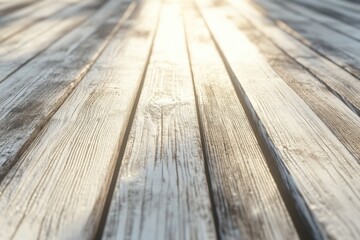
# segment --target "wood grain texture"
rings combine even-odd
[[[68,7],[73,4],[67,1],[61,1],[55,2],[49,0],[45,1],[40,1],[24,9],[15,12],[15,13],[7,15],[1,18],[0,19],[0,42],[1,42],[24,30],[28,28],[35,23],[41,21],[47,21],[47,18],[56,13],[62,12],[64,8]]]
[[[244,4],[240,1],[231,1],[232,5],[236,6],[238,11],[255,27],[274,43],[278,47],[284,51],[289,56],[309,71],[341,100],[352,110],[360,116],[360,98],[357,96],[360,91],[359,80],[339,67],[315,52],[304,45],[294,37],[284,32],[253,7],[249,4]]]
[[[256,0],[260,5],[267,8],[268,4],[272,5],[277,4],[279,11],[266,11],[270,14],[277,19],[282,18],[282,14],[284,11],[288,14],[304,16],[309,21],[313,20],[329,28],[345,35],[356,40],[360,40],[360,32],[359,28],[351,24],[345,23],[338,18],[334,16],[329,16],[312,8],[308,8],[294,1],[280,1],[274,0],[270,1]]]
[[[282,15],[282,20],[278,22],[278,26],[282,29],[295,37],[308,46],[347,71],[360,78],[360,53],[359,42],[345,35],[316,22],[306,16],[302,16],[309,21],[294,21],[293,17],[295,14],[285,10],[282,10],[282,7],[275,7],[271,9],[274,12],[278,11],[278,15]],[[315,0],[310,2],[316,2]],[[320,9],[323,6],[319,6]]]
[[[222,52],[229,71],[232,73],[234,85],[241,93],[245,103],[252,114],[252,120],[257,124],[259,132],[273,155],[274,163],[282,173],[283,180],[287,185],[289,192],[294,195],[294,200],[298,205],[298,210],[302,212],[312,229],[313,238],[320,239],[326,238],[335,239],[357,239],[360,235],[360,224],[358,220],[360,215],[359,195],[360,185],[360,167],[356,160],[351,154],[309,107],[274,71],[247,37],[232,24],[225,16],[220,7],[214,8],[203,3],[201,7],[203,14],[218,45]]]
[[[121,14],[125,12],[130,3],[124,3],[117,1],[111,1],[82,25],[70,34],[66,36],[27,65],[19,70],[8,79],[0,84],[0,123],[2,127],[0,130],[0,180],[16,161],[35,136],[36,136],[44,124],[60,106],[88,71],[110,40],[114,32],[119,28],[123,21],[119,21]]]
[[[205,173],[200,136],[197,121],[196,109],[190,70],[186,48],[183,26],[179,8],[180,1],[166,1],[162,7],[159,26],[155,41],[153,50],[147,70],[144,84],[130,133],[116,186],[104,235],[104,239],[146,239],[150,240],[175,239],[215,239],[216,236]]]
[[[85,77],[74,91],[50,120],[0,185],[0,229],[0,239],[93,239],[101,216],[118,153],[130,114],[135,99],[146,62],[155,25],[153,20],[149,18],[143,25],[136,27],[137,21],[129,21],[126,26],[121,28]]]
[[[303,98],[310,107],[332,131],[337,138],[341,141],[360,163],[360,118],[353,112],[325,86],[303,67],[284,53],[265,37],[246,20],[238,15],[235,11],[234,14],[228,13],[239,28],[256,45],[272,67],[297,94]]]
[[[19,34],[12,37],[1,43],[0,48],[0,82],[4,81],[12,74],[55,42],[86,20],[94,10],[89,7],[94,5],[98,0],[83,1],[77,0],[78,2],[54,14],[45,20],[37,23],[31,26]]]
[[[296,1],[298,5],[299,4],[317,11],[319,15],[320,14],[323,14],[331,17],[336,18],[344,22],[345,23],[352,25],[358,25],[360,21],[360,17],[358,13],[360,9],[359,5],[355,3],[351,4],[352,5],[351,7],[352,11],[349,11],[349,9],[344,9],[340,7],[336,6],[338,5],[333,3],[336,1],[329,0],[321,1],[316,0],[314,1],[304,0],[302,1]],[[337,3],[342,2],[348,5],[350,1],[340,1],[336,0]]]
[[[297,234],[277,187],[268,167],[264,156],[241,104],[238,99],[226,70],[206,27],[197,12],[189,7],[185,11],[185,18],[188,46],[191,58],[191,63],[199,109],[200,117],[210,175],[211,182],[221,239],[298,239]]]

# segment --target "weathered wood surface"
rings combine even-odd
[[[360,32],[359,28],[352,24],[345,23],[338,18],[336,14],[334,15],[329,15],[325,13],[317,11],[311,7],[301,5],[299,2],[291,1],[269,1],[257,0],[260,4],[262,6],[266,7],[274,4],[278,5],[278,11],[265,11],[272,16],[282,19],[282,14],[286,9],[286,13],[299,16],[304,15],[309,23],[313,20],[320,23],[329,28],[339,32],[347,36],[356,40],[360,40]]]
[[[21,239],[89,239],[93,238],[102,213],[119,148],[137,91],[149,48],[151,36],[151,24],[149,28],[132,30],[128,33],[124,32],[129,26],[118,32],[90,71],[43,129],[27,150],[1,183],[0,212],[7,217],[0,219],[0,224],[6,231],[0,231],[0,239],[16,238]],[[120,21],[124,21],[133,9],[133,5]],[[127,41],[122,41],[126,37]]]
[[[0,83],[0,123],[2,127],[0,129],[0,179],[5,175],[7,171],[16,161],[19,156],[32,140],[38,133],[44,124],[61,105],[67,97],[80,81],[90,68],[111,38],[112,33],[120,26],[119,21],[120,16],[128,7],[129,3],[124,3],[117,1],[110,1],[87,21],[83,24],[28,64],[23,67],[4,81]]]
[[[94,12],[94,9],[88,7],[93,6],[98,0],[85,1],[77,0],[74,4],[54,14],[45,20],[35,24],[18,34],[8,39],[0,44],[0,82],[4,81],[13,73],[29,61],[65,35],[74,28],[81,24],[88,17]]]
[[[13,13],[0,18],[0,42],[5,40],[21,31],[26,29],[33,24],[40,21],[44,20],[48,17],[57,12],[71,5],[71,3],[67,2],[61,1],[54,3],[49,0],[47,1],[40,1],[36,4],[34,4],[24,9],[22,9]]]
[[[119,173],[104,238],[115,239],[216,239],[216,234],[205,173],[204,160],[202,153],[200,135],[198,127],[195,101],[181,15],[180,1],[170,1],[164,3],[160,15],[160,21],[145,79],[144,84],[137,108]]]
[[[239,15],[237,11],[232,11],[228,10],[228,15],[237,25],[241,31],[245,33],[256,45],[260,50],[272,67],[281,77],[297,94],[303,98],[310,107],[332,131],[337,137],[348,149],[360,164],[360,150],[359,146],[360,140],[360,121],[358,115],[349,108],[329,89],[306,69],[280,49],[268,39],[246,19]]]
[[[284,32],[275,25],[249,4],[244,4],[240,1],[231,1],[232,4],[236,6],[239,12],[260,31],[288,55],[295,60],[310,72],[329,89],[351,109],[360,116],[360,100],[359,95],[360,89],[359,80],[339,67],[309,48],[292,36]]]
[[[205,18],[223,54],[228,68],[232,72],[234,85],[240,92],[252,114],[252,120],[256,122],[259,131],[271,152],[277,166],[281,170],[283,181],[287,183],[288,191],[293,195],[293,199],[298,205],[299,215],[303,216],[304,224],[308,224],[310,236],[318,238],[335,238],[340,236],[344,239],[355,239],[360,237],[360,227],[358,219],[360,215],[359,194],[360,167],[356,159],[333,134],[302,99],[276,74],[249,39],[230,22],[219,8],[204,5],[201,6]]]
[[[185,21],[189,52],[199,110],[199,122],[202,132],[205,151],[209,167],[209,172],[221,239],[297,239],[297,234],[274,180],[266,163],[265,158],[253,132],[244,110],[235,92],[225,68],[206,27],[203,21],[195,10],[188,7],[185,11]]]
[[[296,14],[292,13],[285,8],[285,9],[280,5],[276,6],[272,5],[272,11],[283,19],[279,25],[279,27],[291,34],[302,42],[338,65],[351,73],[360,79],[360,54],[359,41],[356,40],[316,22],[306,16],[301,16],[301,14]],[[307,21],[298,21],[294,20],[294,16],[303,18]],[[360,15],[356,14],[357,19],[352,19],[352,21],[360,21]],[[265,1],[260,2],[271,5],[271,1]],[[322,9],[324,4],[316,6]],[[354,32],[359,34],[359,29]],[[316,3],[316,1],[311,1],[312,3]],[[315,8],[313,5],[311,8]],[[310,23],[312,27],[309,27]]]
[[[360,90],[359,78],[360,34],[360,5],[354,1],[324,0],[283,1],[277,0],[164,0],[58,0],[18,0],[0,2],[0,239],[267,239],[360,239]]]

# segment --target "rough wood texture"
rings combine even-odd
[[[8,39],[0,44],[0,82],[4,81],[13,73],[25,64],[59,39],[86,20],[86,18],[95,11],[89,7],[94,5],[97,0],[84,1],[76,0],[81,2],[62,10],[48,18],[33,25],[19,34]]]
[[[155,22],[148,19],[149,23],[139,28],[132,29],[129,25],[125,28],[120,30],[86,76],[75,90],[51,119],[1,184],[0,211],[1,211],[0,224],[5,231],[0,231],[0,239],[7,239],[12,238],[25,239],[93,239],[104,205],[117,156],[139,85],[149,51]],[[130,27],[129,33],[125,32]]]
[[[272,5],[272,11],[283,19],[279,22],[278,26],[292,35],[308,46],[351,73],[359,78],[360,78],[360,53],[359,42],[345,35],[316,22],[306,16],[301,16],[301,15],[292,13],[280,6]],[[306,21],[294,21],[294,16],[306,19]],[[323,6],[318,6],[322,9],[323,9]],[[308,27],[310,23],[312,27]],[[270,4],[272,2],[266,2]],[[359,33],[359,30],[355,31]]]
[[[206,20],[226,61],[228,69],[233,75],[233,82],[236,88],[240,91],[245,102],[252,114],[252,120],[255,121],[262,137],[267,143],[267,147],[271,150],[276,166],[281,170],[283,179],[286,183],[289,191],[294,196],[293,200],[298,204],[298,209],[309,224],[312,237],[321,238],[327,237],[331,239],[341,236],[342,239],[356,239],[360,237],[360,223],[357,218],[360,214],[359,195],[360,167],[356,160],[299,96],[275,73],[248,38],[231,23],[218,8],[202,5],[203,13]]]
[[[129,3],[124,3],[117,1],[111,1],[77,29],[47,50],[29,64],[20,69],[4,82],[0,83],[0,123],[2,127],[0,130],[0,180],[15,162],[19,156],[37,134],[44,124],[59,107],[88,71],[99,55],[111,39],[114,32],[118,29],[121,24],[119,21],[120,16],[127,8]]]
[[[360,118],[352,111],[330,90],[313,76],[309,71],[287,55],[278,48],[245,19],[239,15],[237,11],[231,12],[229,9],[228,15],[237,25],[242,32],[243,32],[256,44],[272,67],[297,94],[303,98],[310,107],[332,131],[337,138],[342,142],[360,163]]]
[[[169,239],[215,239],[215,230],[206,179],[199,132],[197,122],[196,109],[190,70],[186,48],[183,26],[181,21],[179,1],[164,2],[161,13],[160,22],[144,84],[118,177],[104,238],[109,239],[152,239],[156,240]]]
[[[271,22],[264,17],[261,13],[257,11],[249,4],[244,4],[240,1],[234,1],[232,0],[231,3],[236,6],[240,13],[260,31],[288,55],[300,64],[310,72],[340,99],[352,110],[360,116],[360,99],[358,94],[360,90],[359,80],[339,67],[307,47],[290,35],[284,32]]]
[[[65,8],[71,5],[69,2],[64,1],[60,1],[55,3],[50,0],[45,1],[40,1],[36,4],[34,4],[26,8],[9,15],[3,16],[5,17],[0,18],[0,42],[1,42],[22,31],[28,28],[33,24],[39,21],[46,21],[46,18],[56,13],[61,12]]]
[[[199,108],[200,120],[210,175],[211,182],[221,239],[297,239],[298,237],[289,215],[286,209],[259,145],[252,130],[251,126],[235,92],[230,79],[220,57],[202,20],[196,12],[189,7],[185,11],[185,19],[190,57],[196,92]]]
[[[329,28],[346,35],[348,37],[352,38],[356,40],[360,40],[360,32],[359,28],[350,24],[345,23],[335,16],[329,16],[321,12],[315,11],[317,10],[310,7],[303,6],[297,2],[293,1],[279,1],[273,0],[271,1],[257,0],[263,7],[267,8],[268,4],[274,5],[275,3],[278,7],[278,11],[265,11],[270,15],[278,19],[282,19],[284,14],[279,14],[285,12],[290,15],[290,14],[298,16],[304,16],[310,24],[313,20]]]

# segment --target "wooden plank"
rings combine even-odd
[[[331,2],[315,1],[304,0],[302,1],[296,1],[297,3],[317,11],[319,13],[327,15],[338,19],[342,21],[351,25],[359,25],[360,21],[360,17],[358,13],[358,12],[355,11],[355,12],[347,10],[334,6]],[[355,7],[353,7],[353,9],[357,8],[357,11],[359,10],[359,6]]]
[[[35,59],[15,73],[8,79],[0,84],[0,124],[2,127],[0,130],[0,180],[17,160],[32,140],[39,132],[43,125],[60,106],[71,92],[77,85],[90,68],[111,38],[113,33],[120,27],[119,19],[128,6],[128,2],[124,3],[114,0],[109,2],[102,9],[98,11],[82,25],[70,34],[66,36]]]
[[[282,29],[295,37],[306,45],[308,46],[333,62],[360,79],[360,50],[358,41],[331,29],[326,26],[315,22],[307,16],[302,16],[308,21],[294,21],[293,16],[300,15],[295,13],[295,14],[285,10],[281,7],[272,6],[272,13],[277,11],[276,15],[281,16],[282,20],[278,22],[278,26]],[[265,1],[261,1],[264,3],[271,4],[271,2]]]
[[[229,21],[220,7],[213,7],[202,4],[203,15],[221,51],[228,70],[233,78],[234,86],[239,92],[251,115],[251,119],[256,123],[259,133],[272,155],[273,163],[281,172],[283,180],[288,188],[289,193],[293,195],[293,199],[298,205],[298,211],[305,219],[304,223],[309,227],[309,232],[313,239],[356,239],[360,237],[360,224],[358,220],[360,215],[359,195],[360,189],[360,167],[357,161],[343,145],[300,97],[276,74],[249,39]]]
[[[0,212],[0,226],[7,231],[0,231],[0,239],[94,239],[95,235],[103,209],[114,168],[125,131],[140,83],[148,55],[155,26],[155,19],[147,18],[140,26],[137,21],[130,21],[119,31],[82,81],[51,119],[11,171],[0,184]],[[152,10],[146,7],[145,11]],[[119,4],[118,0],[113,2]]]
[[[185,19],[188,44],[194,81],[199,108],[200,121],[209,169],[211,182],[221,239],[298,239],[297,234],[274,180],[266,163],[265,158],[253,132],[245,113],[233,87],[224,65],[200,16],[193,10],[187,9],[185,15]]]
[[[237,7],[238,11],[261,32],[273,42],[278,47],[284,51],[288,55],[299,63],[310,72],[340,99],[352,110],[360,116],[360,98],[357,96],[360,91],[360,87],[358,83],[359,80],[336,65],[321,56],[312,50],[302,44],[302,43],[292,36],[284,32],[276,26],[259,12],[255,10],[250,4],[244,4],[240,1],[231,1],[231,4]]]
[[[341,141],[360,163],[360,123],[359,116],[352,111],[337,97],[325,86],[312,75],[309,71],[287,55],[277,47],[247,21],[234,11],[234,14],[229,14],[241,31],[245,33],[250,40],[255,43],[272,67],[282,78],[299,96],[303,98],[310,107],[322,120],[340,141]]]
[[[341,21],[337,18],[328,16],[318,12],[312,8],[308,8],[303,6],[297,2],[293,1],[289,1],[285,2],[281,1],[268,1],[258,0],[261,6],[268,8],[269,5],[273,6],[275,3],[277,7],[277,11],[267,11],[269,15],[270,15],[274,18],[279,20],[283,18],[284,12],[288,15],[303,16],[307,18],[309,22],[313,20],[329,28],[345,35],[356,40],[360,40],[360,29],[350,24],[347,24]]]
[[[27,29],[20,34],[14,36],[1,43],[0,48],[0,82],[5,80],[11,74],[30,60],[35,57],[51,45],[83,22],[95,11],[91,7],[99,0],[94,0],[86,1],[76,0],[78,3],[66,8],[43,21],[38,22]]]
[[[66,1],[53,2],[55,1],[40,1],[36,4],[34,4],[24,9],[15,12],[14,14],[10,14],[4,17],[0,18],[0,42],[5,40],[18,33],[26,29],[36,22],[41,21],[46,21],[46,18],[56,13],[63,11],[62,9],[73,4]]]
[[[215,239],[216,235],[206,179],[199,132],[198,128],[195,102],[182,21],[180,13],[180,1],[166,1],[162,8],[159,26],[155,41],[152,55],[147,70],[144,84],[137,108],[117,180],[104,235],[104,239],[154,239],[158,240],[169,239]]]

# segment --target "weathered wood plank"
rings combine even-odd
[[[130,22],[120,30],[75,90],[51,119],[11,171],[0,185],[0,224],[1,228],[6,230],[0,232],[0,239],[93,239],[102,213],[109,186],[124,134],[136,96],[149,52],[155,26],[153,18],[147,18],[140,26],[137,21]]]
[[[279,7],[274,6],[271,11],[278,11],[277,15],[282,15],[282,21],[278,21],[278,26],[282,29],[295,37],[303,43],[319,53],[355,76],[360,78],[360,53],[359,42],[351,38],[314,21],[306,16],[302,16],[309,21],[294,21],[293,17],[295,14],[288,11],[284,11]]]
[[[253,132],[251,126],[241,105],[222,61],[202,20],[196,12],[188,8],[185,14],[186,29],[192,69],[199,108],[200,121],[209,169],[211,182],[221,239],[298,239],[297,234],[274,180],[266,163],[265,158]]]
[[[104,239],[154,239],[158,240],[167,239],[216,239],[215,230],[205,173],[200,136],[197,121],[196,109],[190,70],[186,48],[183,25],[180,13],[179,1],[166,1],[162,8],[159,26],[141,94],[122,162],[104,235]]]
[[[317,11],[319,14],[323,14],[340,20],[351,25],[359,25],[360,21],[360,17],[358,13],[358,12],[351,11],[335,6],[329,1],[323,2],[325,1],[317,1],[303,0],[301,1],[295,1],[299,4]],[[354,11],[355,9],[359,12],[359,5],[355,6],[354,7],[354,3],[352,7]],[[347,1],[336,1],[339,2],[343,2],[345,3]]]
[[[320,13],[312,8],[307,8],[295,1],[278,1],[274,0],[270,1],[258,0],[257,1],[261,6],[266,8],[276,5],[276,10],[268,11],[266,12],[271,16],[276,19],[282,19],[284,14],[287,15],[304,16],[311,24],[312,20],[313,20],[329,28],[345,35],[356,40],[360,40],[360,32],[359,28],[353,25],[344,23],[337,18],[333,17]]]
[[[0,130],[0,181],[7,171],[16,161],[23,151],[37,134],[44,124],[59,107],[87,72],[109,41],[116,30],[120,27],[119,19],[128,6],[129,2],[124,3],[115,0],[109,2],[102,9],[98,11],[86,22],[70,34],[66,36],[35,59],[12,75],[10,78],[0,84],[0,123],[2,127]]]
[[[224,57],[228,70],[231,74],[235,88],[240,92],[244,102],[251,113],[251,117],[258,127],[258,131],[271,153],[274,160],[273,164],[281,170],[283,181],[287,184],[288,190],[293,196],[293,200],[298,204],[298,210],[305,219],[304,224],[308,224],[312,238],[319,239],[327,238],[332,239],[356,239],[360,237],[360,224],[358,220],[360,215],[360,183],[360,167],[356,160],[302,99],[276,74],[249,39],[226,18],[220,7],[214,8],[203,4],[202,9],[203,15]]]
[[[56,2],[52,1],[40,1],[36,4],[34,4],[26,8],[0,18],[0,42],[5,40],[27,28],[36,22],[41,21],[46,21],[46,18],[56,13],[63,11],[64,8],[74,4],[66,1],[60,1]]]
[[[360,98],[357,96],[360,91],[359,80],[339,67],[310,49],[292,36],[284,32],[267,19],[259,12],[255,10],[250,4],[244,4],[240,1],[231,1],[232,4],[237,7],[238,11],[261,32],[288,55],[299,63],[315,76],[329,89],[351,109],[360,116]]]
[[[282,78],[297,94],[303,98],[310,107],[332,131],[337,138],[341,141],[360,163],[360,118],[352,111],[324,85],[313,76],[310,72],[288,56],[278,48],[246,20],[239,15],[238,12],[231,13],[228,11],[231,18],[236,24],[242,32],[244,32],[251,41],[255,43],[272,67]]]
[[[6,40],[0,44],[0,82],[5,80],[10,75],[33,58],[35,57],[55,42],[86,20],[94,11],[94,9],[90,7],[95,5],[98,0],[94,0],[86,1],[76,0],[77,2],[67,8],[65,8],[43,21],[36,23],[19,34],[12,37]]]

